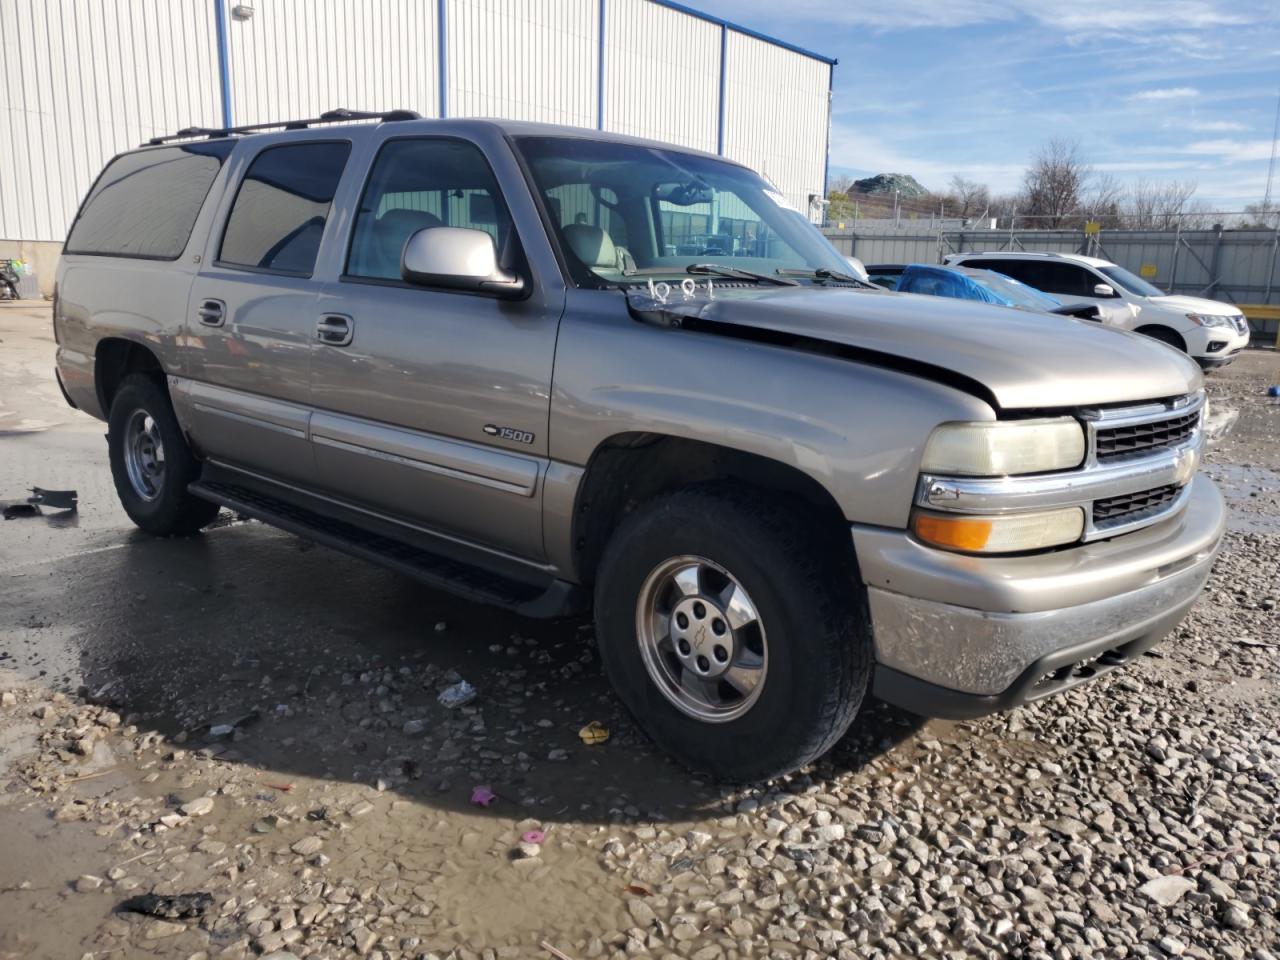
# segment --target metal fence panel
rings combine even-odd
[[[823,231],[842,254],[856,256],[865,264],[936,263],[949,253],[1003,251],[1082,253],[1113,261],[1171,293],[1197,296],[1238,304],[1280,305],[1280,230],[1213,229],[1191,230],[1108,230],[1089,237],[1077,230],[989,230],[943,226],[932,229],[921,223],[906,223],[899,227],[887,224],[853,228],[823,227]],[[1256,333],[1269,340],[1275,337],[1277,321],[1251,321]]]

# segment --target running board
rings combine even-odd
[[[217,479],[206,477],[189,485],[189,493],[309,540],[402,573],[429,586],[475,602],[502,607],[528,617],[551,618],[578,614],[585,608],[581,589],[566,581],[548,577],[540,583],[521,580],[356,525],[256,489],[223,479],[222,471]]]

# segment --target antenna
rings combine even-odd
[[[1280,139],[1280,91],[1278,89],[1276,115],[1273,130],[1273,137],[1265,191],[1262,206],[1262,210],[1264,217],[1271,212],[1271,203],[1272,189],[1277,157],[1277,144]]]

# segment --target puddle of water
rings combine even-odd
[[[1228,528],[1234,531],[1260,533],[1280,533],[1280,509],[1275,508],[1280,501],[1280,471],[1264,467],[1229,463],[1212,463],[1204,466],[1204,472],[1217,483],[1229,506]]]

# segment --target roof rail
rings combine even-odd
[[[398,109],[384,112],[354,111],[337,107],[314,118],[253,124],[233,127],[219,128],[192,127],[184,128],[169,136],[151,138],[143,146],[159,145],[174,141],[204,137],[210,139],[277,129],[298,130],[321,124],[367,120],[386,122],[423,119],[421,115],[414,110]]]

